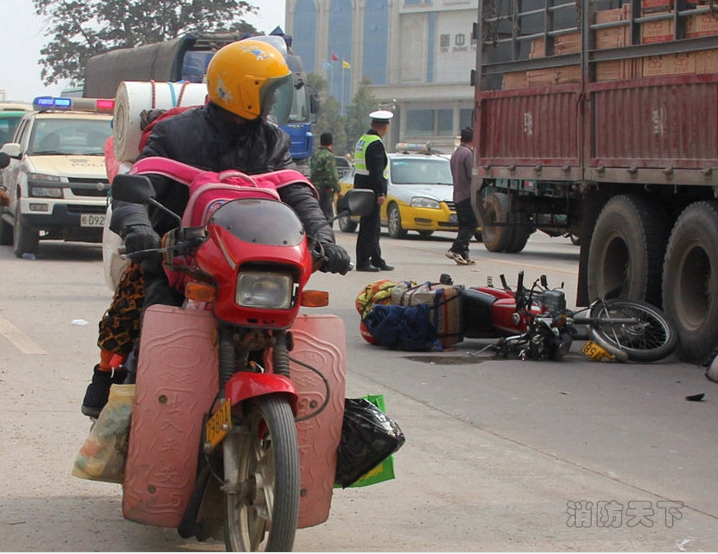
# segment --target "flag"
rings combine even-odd
[[[329,62],[325,62],[324,61],[323,66],[326,69],[330,69],[331,67],[331,63]]]
[[[338,61],[339,59],[337,55],[333,52],[332,53],[331,57],[332,61]]]
[[[351,66],[346,60],[342,60],[342,67],[346,69],[350,69],[351,67]]]

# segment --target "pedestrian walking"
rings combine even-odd
[[[388,183],[386,173],[388,159],[385,146],[382,139],[388,131],[390,122],[394,114],[387,110],[378,110],[369,114],[371,121],[370,129],[358,140],[355,150],[355,169],[354,188],[372,190],[376,198],[376,202],[371,213],[361,217],[356,247],[357,271],[377,272],[381,270],[387,271],[394,270],[393,266],[388,265],[382,257],[379,243],[380,237],[380,210],[386,196]]]
[[[471,204],[471,180],[473,157],[473,129],[467,127],[461,130],[460,144],[451,157],[450,163],[453,181],[453,199],[455,206],[459,228],[456,239],[454,240],[450,249],[445,255],[460,265],[472,265],[476,262],[469,257],[469,243],[477,228],[478,223]]]
[[[334,200],[335,194],[341,199],[341,188],[339,182],[339,176],[333,151],[333,136],[330,132],[321,133],[320,140],[320,146],[312,156],[310,160],[310,180],[318,191],[319,195],[319,203],[327,218],[330,219],[334,216]]]

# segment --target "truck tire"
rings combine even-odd
[[[589,300],[605,296],[648,302],[660,308],[662,304],[662,267],[670,226],[669,218],[661,206],[643,196],[630,194],[617,196],[608,201],[599,215],[591,240],[587,267]]]
[[[508,195],[500,192],[491,192],[484,201],[484,207],[488,217],[488,221],[482,223],[482,236],[483,242],[487,250],[491,252],[504,252],[510,247],[513,236],[513,229],[509,227],[497,226],[491,226],[490,223],[506,223],[508,220]]]
[[[663,303],[665,312],[676,328],[679,336],[678,355],[682,361],[706,365],[718,350],[718,253],[715,248],[718,243],[718,201],[705,201],[691,204],[680,214],[673,228],[668,244],[663,271]]]
[[[518,213],[520,214],[509,214],[511,221],[522,224],[522,225],[510,228],[512,232],[511,240],[506,249],[506,253],[520,253],[525,247],[531,234],[534,232],[534,228],[525,225],[530,221],[527,215]]]
[[[16,202],[14,226],[13,227],[13,235],[14,253],[16,257],[21,258],[25,253],[30,254],[37,254],[39,241],[39,232],[26,226],[22,220],[22,216],[20,212],[20,202],[18,197]]]

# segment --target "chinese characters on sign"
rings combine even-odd
[[[675,521],[682,518],[683,503],[674,501],[657,501],[654,508],[652,501],[629,501],[626,505],[613,501],[600,501],[595,503],[583,500],[584,501],[568,501],[566,513],[568,514],[567,527],[588,528],[593,526],[607,528],[618,528],[624,525],[631,528],[641,525],[648,528],[652,528],[654,524],[669,527],[673,527]]]
[[[443,53],[470,52],[468,51],[476,52],[476,41],[471,38],[465,33],[457,33],[453,35],[453,42],[452,39],[452,34],[439,34],[439,41],[440,51]]]

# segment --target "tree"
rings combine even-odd
[[[366,132],[369,122],[368,114],[375,110],[379,109],[379,104],[369,88],[371,81],[367,78],[363,78],[347,110],[346,133],[347,143],[349,145],[349,151],[353,151],[357,140]]]
[[[81,82],[86,60],[91,56],[119,48],[133,47],[169,40],[188,33],[228,32],[258,34],[255,28],[241,17],[259,9],[245,0],[33,0],[36,14],[47,17],[48,25],[45,35],[50,41],[40,50],[41,76],[44,84],[48,85],[66,79],[74,86]]]
[[[316,73],[308,74],[308,84],[316,90],[319,96],[320,104],[320,109],[317,121],[313,126],[313,133],[315,137],[315,149],[319,147],[319,142],[318,137],[325,132],[331,132],[334,139],[334,153],[338,155],[343,155],[347,153],[346,144],[346,129],[345,131],[346,120],[341,114],[341,106],[337,99],[332,96],[327,96],[328,84],[326,79]]]

